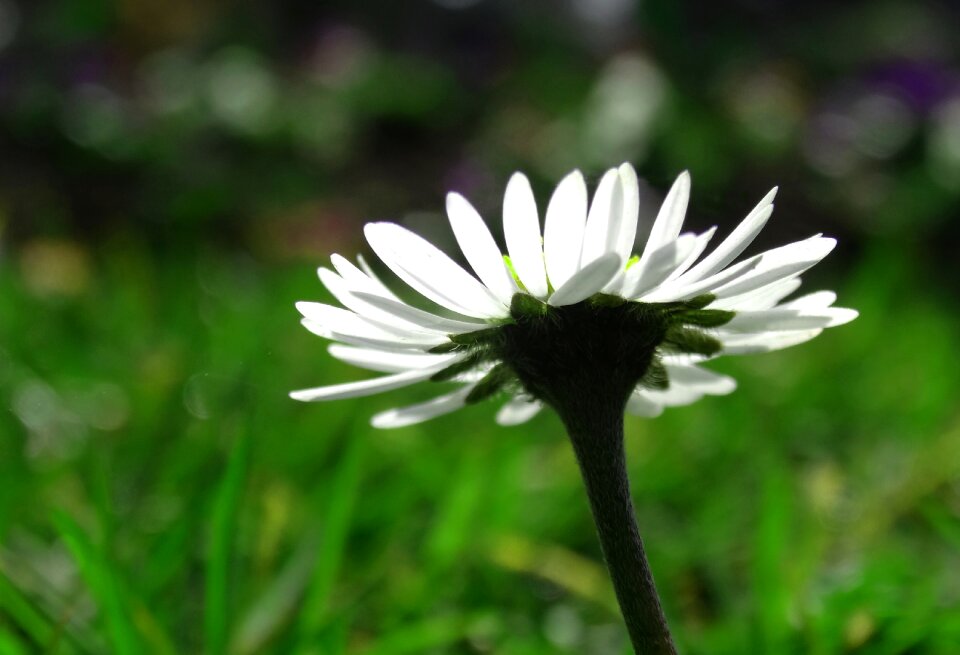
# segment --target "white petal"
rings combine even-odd
[[[668,374],[669,383],[671,387],[675,385],[687,388],[700,393],[712,395],[727,395],[736,389],[736,381],[731,377],[724,375],[696,366],[664,364]]]
[[[512,297],[518,289],[505,263],[501,252],[488,228],[480,215],[464,197],[456,193],[448,193],[446,207],[451,226],[459,245],[467,260],[479,278],[487,287],[505,306],[509,306]]]
[[[678,278],[686,272],[702,254],[717,230],[715,225],[696,237],[696,242],[693,248],[685,260],[668,277],[666,281],[672,281]]]
[[[652,227],[641,260],[653,254],[656,250],[674,240],[680,233],[687,209],[690,190],[690,174],[685,171],[680,174],[668,193],[660,209]]]
[[[348,346],[337,344],[331,344],[327,351],[334,357],[349,364],[370,370],[387,373],[392,373],[424,368],[440,364],[449,365],[457,359],[457,355],[445,354],[433,354],[418,352],[395,352]]]
[[[313,334],[329,340],[334,340],[333,332],[319,323],[306,319],[301,319],[300,324]],[[389,350],[405,350],[409,351],[413,347],[408,347],[397,340],[391,335],[389,338]],[[389,337],[382,337],[383,340],[387,340]]]
[[[522,173],[515,173],[508,182],[504,197],[503,212],[504,231],[507,248],[515,272],[529,293],[539,298],[546,298],[548,290],[538,212],[534,196],[528,179]]]
[[[644,262],[639,262],[627,270],[627,281],[625,285],[625,294],[628,298],[642,295],[651,291],[662,282],[687,259],[690,253],[697,244],[697,237],[691,233],[687,233],[668,243],[657,250]],[[631,277],[635,278],[632,282],[632,288],[627,288],[631,281]],[[636,273],[631,276],[634,269],[638,269]]]
[[[370,420],[373,427],[382,429],[397,428],[416,424],[444,414],[450,413],[464,406],[466,397],[475,385],[469,385],[450,393],[446,394],[425,402],[401,408],[393,409],[377,414]]]
[[[487,363],[482,363],[469,370],[459,374],[450,380],[454,382],[469,383],[476,383],[481,381],[492,369],[496,365],[492,363]]]
[[[309,401],[332,400],[364,396],[400,388],[427,379],[445,366],[443,364],[423,369],[409,371],[362,381],[338,384],[294,391],[289,394],[294,400]]]
[[[503,317],[507,315],[506,307],[483,285],[441,251],[421,237],[398,225],[390,223],[372,223],[366,225],[364,231],[371,246],[381,259],[405,282],[424,296],[453,311],[468,316],[483,318]]]
[[[456,334],[474,331],[488,327],[486,323],[454,319],[443,317],[418,309],[400,301],[361,292],[355,292],[356,297],[383,311],[428,330],[435,330],[447,334]]]
[[[634,392],[629,398],[627,402],[626,409],[627,413],[637,416],[651,418],[661,415],[663,411],[663,405],[655,402],[644,396]]]
[[[587,211],[587,193],[586,186],[582,173],[575,171],[566,176],[558,185],[552,196],[547,209],[544,228],[544,254],[546,268],[550,284],[557,289],[567,282],[579,269]]]
[[[661,360],[665,365],[686,366],[691,366],[699,364],[712,358],[704,355],[685,353],[665,353],[661,356]]]
[[[793,309],[820,309],[830,307],[837,300],[837,294],[832,291],[825,290],[808,294],[783,304],[782,307]]]
[[[683,276],[671,283],[662,285],[639,297],[643,302],[668,302],[691,298],[706,292],[712,292],[714,288],[740,277],[754,269],[759,263],[759,256],[733,265],[718,273],[691,284],[682,284]]]
[[[397,297],[380,279],[376,274],[363,256],[358,253],[357,261],[362,272],[370,279],[382,295],[396,299]],[[347,279],[343,272],[334,262],[335,267],[342,276]]]
[[[438,332],[428,332],[380,322],[344,309],[320,303],[302,301],[296,303],[296,307],[303,317],[331,332],[376,338],[391,338],[401,342],[424,344],[434,343],[435,345],[446,341],[445,335]]]
[[[518,425],[527,422],[542,409],[542,404],[538,401],[530,401],[520,398],[514,398],[500,408],[496,415],[496,422],[501,425],[506,426]]]
[[[622,265],[617,271],[613,278],[605,285],[601,291],[604,293],[624,296],[623,291],[624,285],[627,279],[626,276],[627,271]]]
[[[682,406],[691,404],[701,399],[704,393],[688,387],[677,385],[671,385],[671,387],[665,390],[656,390],[644,389],[636,391],[635,394],[645,398],[653,402],[667,407]]]
[[[409,352],[420,353],[440,344],[436,343],[422,343],[403,341],[393,336],[379,337],[344,333],[328,330],[321,325],[307,319],[302,319],[301,324],[311,332],[321,337],[357,347],[396,352]]]
[[[709,255],[689,271],[689,281],[695,281],[713,274],[722,269],[731,262],[746,249],[764,227],[773,211],[772,203],[778,188],[774,187],[757,205],[723,242]]]
[[[361,334],[354,332],[349,333],[332,330],[320,323],[304,318],[300,323],[310,332],[323,338],[336,341],[355,346],[374,349],[401,352],[423,352],[439,344],[436,339],[425,342],[418,340],[405,340],[395,335],[384,333],[367,333]]]
[[[615,240],[614,251],[620,255],[625,263],[632,255],[638,223],[639,203],[639,185],[636,172],[629,163],[624,163],[618,169],[621,183],[623,196],[621,218]]]
[[[348,260],[339,255],[335,254],[331,256],[331,261],[336,271],[347,284],[353,289],[358,290],[362,290],[391,298],[395,298],[394,294],[378,279],[363,271],[358,268]]]
[[[826,307],[818,311],[829,312],[832,319],[827,327],[835,327],[846,324],[860,316],[860,312],[854,309],[849,309],[845,307]]]
[[[827,307],[819,309],[795,309],[788,307],[777,307],[768,310],[740,312],[730,321],[722,327],[724,331],[743,332],[790,331],[833,327],[853,321],[859,313],[851,309]]]
[[[798,275],[812,267],[832,251],[836,244],[836,239],[822,237],[815,237],[771,250],[759,255],[759,262],[755,269],[711,291],[719,298],[723,298],[748,292],[776,281]]]
[[[403,330],[423,331],[431,329],[410,322],[390,313],[384,311],[354,295],[350,286],[343,278],[326,268],[320,267],[318,273],[320,279],[333,296],[346,307],[359,315],[386,325]],[[383,298],[378,295],[374,295],[375,298]],[[396,302],[387,299],[388,302]]]
[[[616,251],[616,241],[619,235],[620,223],[622,219],[623,191],[618,169],[610,169],[603,176],[594,195],[588,215],[583,240],[583,245],[580,260],[580,267],[583,268],[605,254]]]
[[[733,355],[751,354],[768,352],[793,346],[811,340],[821,333],[822,329],[807,330],[784,332],[767,332],[756,334],[732,335],[724,335],[719,338],[723,344],[723,353]]]
[[[620,255],[622,261],[626,262],[630,259],[636,238],[636,234],[638,223],[639,201],[639,185],[636,173],[632,166],[628,163],[623,163],[618,170],[623,194],[621,217],[617,233],[613,239],[613,251]],[[628,284],[634,284],[629,279],[625,268],[621,267],[611,281],[601,291],[605,293],[626,296],[624,290]]]
[[[608,253],[579,271],[562,286],[554,292],[548,300],[549,304],[555,306],[563,306],[577,303],[589,297],[603,288],[617,273],[621,265],[620,257],[614,253]]]
[[[301,324],[310,332],[323,338],[362,348],[392,352],[414,354],[421,354],[438,344],[426,344],[404,341],[393,335],[371,336],[341,333],[328,329],[321,324],[307,319],[302,319]]]
[[[378,337],[397,337],[401,335],[375,324],[351,311],[317,302],[301,301],[295,303],[295,307],[301,314],[305,318],[329,331],[335,331],[353,334],[360,334]]]
[[[722,309],[738,311],[771,309],[781,300],[792,293],[801,286],[801,280],[798,276],[778,281],[743,294],[716,300],[708,306],[712,309]]]

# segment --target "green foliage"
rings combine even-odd
[[[372,398],[303,405],[288,399],[288,390],[368,376],[327,356],[324,342],[298,327],[294,300],[330,300],[309,270],[330,254],[362,251],[360,222],[395,217],[447,249],[453,242],[442,215],[442,192],[463,191],[493,227],[500,221],[503,183],[515,169],[528,174],[542,217],[559,176],[579,166],[593,185],[607,166],[630,160],[643,177],[641,235],[651,228],[658,196],[684,168],[694,177],[687,230],[718,224],[717,245],[769,186],[784,185],[776,212],[750,252],[822,229],[840,238],[837,253],[805,275],[804,289],[834,288],[862,317],[797,349],[707,364],[738,379],[738,391],[646,420],[628,418],[627,443],[634,497],[652,566],[682,652],[691,655],[956,655],[960,641],[960,394],[955,222],[960,195],[956,103],[944,92],[944,65],[960,55],[948,3],[894,1],[875,3],[605,3],[603,11],[557,11],[551,3],[326,3],[63,0],[41,3],[0,1],[0,549],[0,655],[141,653],[620,655],[626,644],[572,456],[557,418],[546,411],[524,427],[497,428],[494,399],[424,425],[379,433],[367,423],[376,411],[424,400],[449,385],[425,384]],[[712,297],[661,306],[701,327],[723,317],[701,313]],[[442,345],[436,352],[469,352],[489,346],[486,333]],[[701,330],[673,332],[682,348],[713,349]],[[523,314],[544,313],[544,304],[519,295]],[[493,394],[502,382],[496,375],[477,388]]]
[[[75,561],[80,574],[98,605],[111,647],[111,651],[124,655],[133,655],[142,651],[141,636],[134,627],[132,619],[133,608],[122,588],[119,572],[108,563],[108,555],[102,549],[95,546],[77,523],[64,514],[54,514],[53,520],[60,537]]]
[[[26,291],[17,272],[6,266],[0,276],[0,313],[11,414],[3,429],[5,491],[0,497],[0,652],[13,652],[397,653],[471,653],[483,645],[504,653],[622,652],[624,642],[573,459],[557,419],[548,412],[525,427],[498,428],[489,402],[420,426],[382,433],[367,426],[377,409],[420,400],[438,390],[428,384],[374,398],[302,406],[284,397],[289,388],[364,376],[326,356],[321,341],[298,328],[291,301],[323,295],[300,267],[257,266],[239,277],[238,261],[216,252],[156,261],[131,242],[124,249],[106,251],[90,291],[73,299],[42,298]],[[713,367],[738,377],[737,393],[628,423],[628,452],[640,522],[671,622],[685,653],[952,653],[959,636],[956,483],[960,476],[960,421],[954,403],[960,388],[951,368],[960,330],[944,299],[929,290],[910,255],[876,247],[851,274],[840,298],[863,311],[862,318],[801,347],[764,356],[720,359]],[[239,288],[187,285],[196,270],[219,270],[225,280],[245,280]],[[885,319],[885,308],[909,295],[912,305],[894,324]],[[905,393],[902,384],[922,371],[927,375],[921,393]],[[103,388],[98,407],[85,407],[82,388]],[[68,573],[57,583],[43,572],[53,565]],[[61,440],[40,442],[42,428]]]
[[[229,571],[232,558],[237,516],[250,450],[250,437],[244,436],[234,445],[222,480],[214,496],[211,525],[211,533],[208,538],[207,565],[206,569],[204,621],[205,631],[205,652],[217,655],[226,653],[231,619],[230,597],[232,597]]]

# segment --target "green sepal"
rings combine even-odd
[[[515,319],[526,318],[524,317],[534,318],[541,317],[547,314],[549,307],[547,304],[531,295],[526,293],[515,293],[512,298],[510,308],[510,314]]]
[[[451,342],[458,345],[465,346],[474,346],[488,344],[497,340],[501,335],[501,329],[498,325],[494,327],[486,328],[470,332],[448,335]]]
[[[669,377],[666,369],[662,362],[659,358],[655,358],[650,364],[641,379],[639,384],[646,388],[661,390],[666,390],[669,386]]]
[[[598,293],[593,295],[590,299],[591,304],[595,307],[606,307],[615,308],[623,305],[629,301],[620,296],[610,294]]]
[[[679,312],[702,309],[708,305],[716,299],[713,294],[705,293],[688,300],[657,303],[642,303],[672,314]]]
[[[507,365],[500,363],[493,367],[468,394],[465,400],[466,404],[473,404],[485,400],[498,392],[513,378],[513,374],[511,370]]]
[[[734,318],[736,312],[724,310],[697,309],[685,311],[675,314],[675,319],[681,323],[685,324],[711,328],[721,326],[727,323]]]
[[[669,316],[668,312],[663,312],[664,308],[662,304],[646,303],[633,301],[629,303],[628,309],[632,318],[642,324],[648,324],[653,321],[658,322]]]
[[[463,351],[467,350],[467,346],[450,341],[445,343],[440,344],[431,348],[427,352],[433,354],[446,354]]]
[[[472,353],[463,359],[457,361],[445,368],[432,375],[429,379],[434,382],[440,382],[447,381],[473,368],[489,356],[489,353],[482,351]]]
[[[722,342],[698,329],[683,327],[679,325],[673,325],[668,328],[663,343],[665,347],[676,352],[712,356],[722,350]]]
[[[681,304],[687,309],[696,310],[702,309],[717,299],[715,295],[710,293],[704,293],[693,298],[682,302]]]

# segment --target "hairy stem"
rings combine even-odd
[[[671,638],[638,530],[627,475],[623,438],[623,408],[589,408],[590,403],[577,403],[577,409],[560,412],[569,433],[579,464],[604,555],[635,652],[639,655],[677,655]]]

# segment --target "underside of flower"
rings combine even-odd
[[[530,184],[522,174],[514,174],[507,186],[502,207],[507,255],[503,254],[482,218],[460,194],[448,194],[447,211],[455,237],[474,276],[420,236],[392,223],[370,223],[364,229],[370,246],[397,277],[446,312],[427,311],[402,300],[383,284],[361,258],[358,267],[335,254],[332,269],[320,268],[319,277],[346,309],[308,302],[297,303],[309,331],[338,342],[329,348],[334,357],[387,375],[377,378],[292,392],[293,399],[311,401],[362,396],[425,381],[457,385],[453,391],[421,403],[377,414],[372,421],[376,427],[399,427],[417,423],[500,394],[509,399],[496,416],[501,424],[522,424],[546,405],[553,407],[565,425],[582,474],[604,556],[635,653],[653,655],[676,655],[635,519],[624,450],[624,412],[656,417],[666,406],[690,404],[706,394],[719,395],[733,392],[735,381],[700,365],[719,355],[764,352],[799,344],[858,316],[854,310],[832,307],[836,294],[827,290],[785,301],[800,285],[799,276],[833,250],[835,240],[818,235],[735,262],[771,217],[774,188],[710,254],[702,256],[716,229],[699,234],[681,233],[691,181],[683,172],[666,196],[640,255],[632,255],[639,218],[639,184],[633,168],[627,163],[605,172],[590,203],[582,174],[575,171],[559,183],[547,207],[543,230]]]
[[[837,295],[826,290],[785,301],[800,285],[800,275],[827,255],[837,242],[820,234],[737,261],[773,213],[774,188],[719,245],[704,255],[716,228],[698,234],[682,232],[690,188],[689,174],[682,173],[666,196],[638,255],[633,254],[639,220],[639,185],[633,168],[627,163],[605,172],[590,203],[583,175],[575,170],[560,182],[547,205],[543,227],[529,181],[519,172],[511,178],[503,198],[503,227],[508,254],[504,254],[480,215],[460,194],[448,194],[447,211],[456,240],[473,274],[421,237],[394,223],[369,223],[364,230],[373,251],[402,282],[442,309],[429,311],[407,302],[385,286],[361,258],[358,266],[335,254],[332,269],[319,268],[320,279],[346,309],[307,301],[297,304],[308,330],[336,342],[329,351],[339,359],[387,376],[292,392],[298,400],[326,400],[373,394],[428,380],[458,384],[454,390],[426,402],[377,414],[372,421],[377,427],[398,427],[426,420],[498,394],[509,398],[496,417],[507,426],[529,420],[545,403],[554,407],[602,393],[633,414],[652,418],[666,407],[690,404],[703,396],[733,392],[735,381],[701,366],[716,356],[765,352],[796,345],[857,317],[855,310],[832,307]]]
[[[657,391],[669,388],[670,376],[663,362],[663,354],[711,356],[722,350],[722,344],[702,329],[718,327],[735,317],[731,311],[704,309],[714,298],[707,293],[687,301],[664,303],[631,302],[617,296],[598,294],[578,303],[555,308],[525,293],[517,293],[511,302],[510,319],[502,325],[463,335],[452,335],[449,343],[435,347],[432,352],[455,352],[463,356],[430,378],[435,381],[447,381],[477,370],[486,372],[465,399],[467,404],[481,401],[504,390],[526,395],[555,407],[566,407],[598,393],[613,399],[623,408],[637,386]]]

